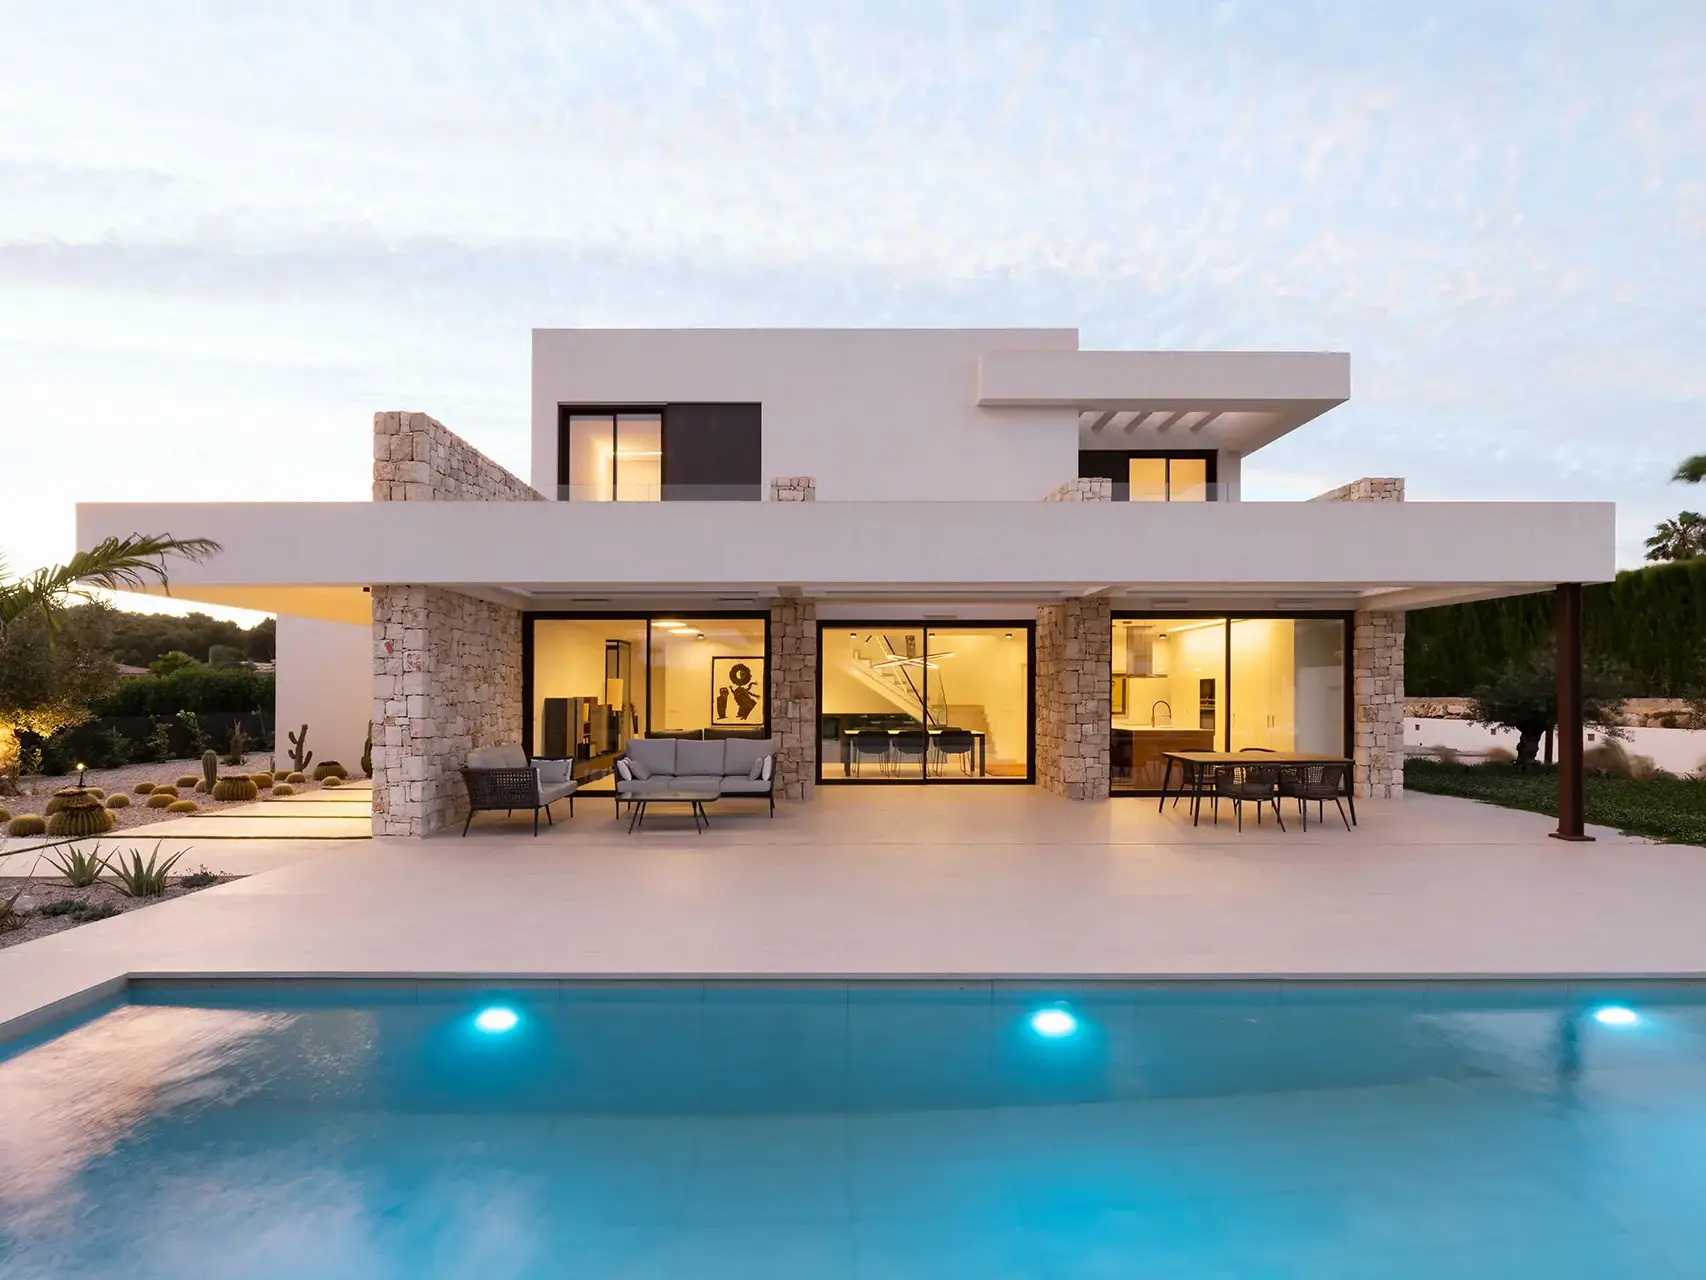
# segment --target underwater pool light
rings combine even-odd
[[[1033,1014],[1030,1019],[1030,1026],[1035,1033],[1046,1038],[1061,1038],[1072,1034],[1078,1030],[1078,1019],[1068,1010],[1059,1006],[1040,1010]]]
[[[1609,1026],[1627,1026],[1637,1024],[1640,1020],[1639,1015],[1629,1008],[1622,1006],[1606,1006],[1596,1010],[1593,1015],[1596,1021]]]
[[[511,1031],[518,1025],[519,1019],[514,1010],[501,1006],[494,1006],[482,1010],[474,1020],[477,1030],[488,1033],[501,1033]]]

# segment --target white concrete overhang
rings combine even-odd
[[[369,617],[363,588],[371,584],[442,585],[523,609],[590,609],[688,601],[735,609],[789,594],[841,601],[1043,602],[1081,595],[1106,595],[1124,607],[1403,608],[1543,590],[1556,583],[1606,581],[1614,575],[1614,507],[1605,503],[1053,503],[1039,502],[927,503],[311,503],[84,505],[78,507],[78,546],[137,532],[214,538],[225,549],[206,563],[172,565],[172,595],[181,599],[353,622]]]
[[[1079,413],[1081,449],[1217,450],[1249,454],[1350,398],[1349,354],[1331,352],[1011,351],[986,353],[979,360],[978,405],[987,408],[1070,408]]]

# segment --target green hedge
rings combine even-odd
[[[275,677],[243,669],[194,667],[182,669],[166,676],[143,676],[125,680],[114,693],[92,706],[94,714],[101,717],[142,716],[172,716],[184,710],[200,713],[262,711],[270,716],[274,707]]]
[[[1660,774],[1646,780],[1589,773],[1584,782],[1586,821],[1673,843],[1706,844],[1706,782]],[[1474,799],[1487,803],[1555,816],[1558,790],[1556,769],[1541,766],[1520,773],[1511,764],[1449,765],[1414,758],[1406,762],[1404,777],[1406,790]]]
[[[1630,696],[1683,696],[1706,685],[1706,557],[1619,573],[1614,582],[1587,586],[1583,592],[1584,647],[1589,658],[1609,660],[1630,674]],[[1547,593],[1413,611],[1406,618],[1405,692],[1412,697],[1467,695],[1507,664],[1525,657],[1551,641],[1554,633],[1553,594]]]

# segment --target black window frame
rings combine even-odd
[[[763,497],[763,407],[760,401],[676,401],[670,402],[609,404],[559,402],[557,430],[557,481],[559,497],[578,483],[571,474],[570,423],[574,417],[610,417],[612,425],[612,494],[619,484],[617,457],[617,419],[624,415],[655,414],[659,420],[659,501],[760,501]],[[750,454],[750,465],[736,468],[750,473],[738,479],[722,477],[709,482],[671,477],[671,435],[694,418],[715,418],[732,410],[751,410],[751,431],[745,455]],[[734,422],[724,422],[722,428],[736,430]],[[701,421],[700,430],[710,425]]]
[[[1206,501],[1217,501],[1218,467],[1218,452],[1213,450],[1097,450],[1081,449],[1079,453],[1078,478],[1104,478],[1112,481],[1115,501],[1129,501],[1129,461],[1136,459],[1199,460],[1205,462]],[[1167,472],[1167,501],[1172,502],[1170,465]]]

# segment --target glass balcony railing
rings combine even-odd
[[[621,484],[614,487],[606,483],[589,485],[558,485],[555,494],[559,501],[593,503],[632,502],[773,502],[769,484]],[[1117,484],[1112,486],[1112,502],[1152,505],[1171,503],[1234,502],[1240,500],[1237,484],[1207,482],[1163,496]],[[1025,500],[960,494],[920,494],[911,497],[887,498],[816,496],[811,501],[872,503],[890,501],[957,503],[1011,502]],[[1053,500],[1107,502],[1107,498],[1065,496]],[[1038,494],[1034,500],[1044,501],[1044,495]]]

